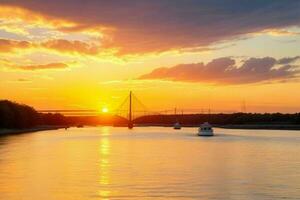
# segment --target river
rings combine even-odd
[[[300,131],[245,130],[215,129],[216,137],[196,137],[197,128],[184,128],[178,131],[171,128],[153,127],[139,127],[132,130],[119,127],[88,127],[56,130],[0,137],[0,200],[43,200],[128,199],[132,200],[153,199],[222,199],[253,200],[300,199]]]

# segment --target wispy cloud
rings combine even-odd
[[[26,49],[31,48],[32,44],[30,42],[24,41],[19,41],[4,39],[0,39],[0,52],[5,52],[3,53],[11,52],[18,49]]]
[[[23,78],[20,78],[16,80],[19,82],[31,82],[31,80]]]
[[[10,30],[9,27],[13,27],[17,25],[21,22],[23,26],[22,32],[25,33],[27,32],[26,28],[27,23],[35,27],[45,27],[49,28],[62,29],[73,28],[79,26],[81,26],[77,23],[66,19],[53,16],[38,11],[26,9],[22,7],[13,5],[10,5],[11,1],[4,5],[0,5],[0,19],[6,22],[6,27],[8,27],[8,31]],[[22,28],[22,26],[18,26],[18,28]]]
[[[19,65],[13,65],[9,66],[9,68],[14,69],[25,70],[29,71],[40,70],[59,69],[64,69],[69,67],[69,65],[64,63],[48,63],[50,64],[33,65],[23,65],[25,66]]]
[[[235,59],[228,57],[218,58],[213,60],[206,64],[202,63],[182,64],[168,68],[164,67],[158,68],[147,74],[140,76],[139,79],[155,79],[188,82],[197,82],[219,84],[242,84],[275,81],[280,81],[292,79],[298,76],[299,72],[300,72],[299,65],[293,63],[300,57],[276,59],[271,57],[257,58],[251,58],[244,60],[238,65]]]
[[[41,47],[48,49],[54,50],[60,52],[67,53],[71,53],[87,55],[96,55],[100,53],[101,52],[101,48],[99,45],[86,43],[87,42],[77,41],[73,41],[65,40],[59,39],[61,40],[50,40],[40,44]]]
[[[268,34],[274,36],[291,36],[300,35],[300,32],[292,31],[284,29],[268,29],[264,30],[257,34]]]
[[[54,40],[54,39],[46,41],[41,42],[23,41],[14,40],[6,39],[0,39],[0,53],[8,53],[17,51],[21,50],[22,51],[31,49],[35,49],[38,51],[42,49],[50,50],[55,51],[61,53],[73,54],[82,55],[88,55],[95,56],[101,54],[104,50],[98,45],[94,43],[89,43],[76,40],[71,41],[71,40],[58,39]]]

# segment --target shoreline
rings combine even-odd
[[[239,124],[233,125],[235,124],[221,125],[213,124],[213,127],[217,128],[232,129],[256,130],[300,130],[300,125],[290,124]],[[40,131],[55,130],[67,128],[71,127],[69,126],[62,126],[64,125],[58,126],[50,125],[48,126],[39,126],[31,128],[23,129],[0,129],[0,137],[3,136],[15,135],[29,133],[38,132]],[[135,127],[147,127],[151,126],[158,127],[173,127],[173,124],[135,124]],[[181,126],[183,127],[181,128],[188,127],[194,127],[196,128],[200,126],[198,125],[190,124],[186,124]],[[109,126],[116,127],[127,127],[126,125],[122,126],[117,126],[111,125]],[[98,125],[93,125],[96,126],[100,126]]]
[[[239,125],[235,125],[231,124],[233,125],[216,125],[215,127],[219,128],[230,129],[241,129],[258,130],[300,130],[300,125],[290,124],[249,124]]]
[[[260,130],[300,130],[300,123],[299,125],[293,124],[232,124],[224,125],[212,124],[212,126],[216,128],[233,129]],[[173,127],[173,124],[136,124],[136,127],[159,126],[160,127]],[[189,124],[185,124],[181,126],[184,127],[199,127],[199,125]]]
[[[37,127],[22,129],[0,129],[0,136],[14,135],[26,133],[36,132],[40,131],[55,130],[65,128],[69,126],[37,126]]]

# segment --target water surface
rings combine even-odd
[[[186,128],[176,131],[171,128],[147,127],[139,127],[129,131],[125,128],[105,127],[95,127],[91,128],[74,128],[63,130],[46,131],[0,138],[0,199],[19,200],[33,200],[37,199],[48,200],[105,199],[230,199],[242,200],[269,199],[300,199],[300,131],[246,130],[215,129],[217,135],[213,137],[196,137],[196,128]]]

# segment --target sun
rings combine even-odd
[[[108,113],[108,111],[109,111],[107,107],[103,107],[101,111],[103,112],[101,113]]]

